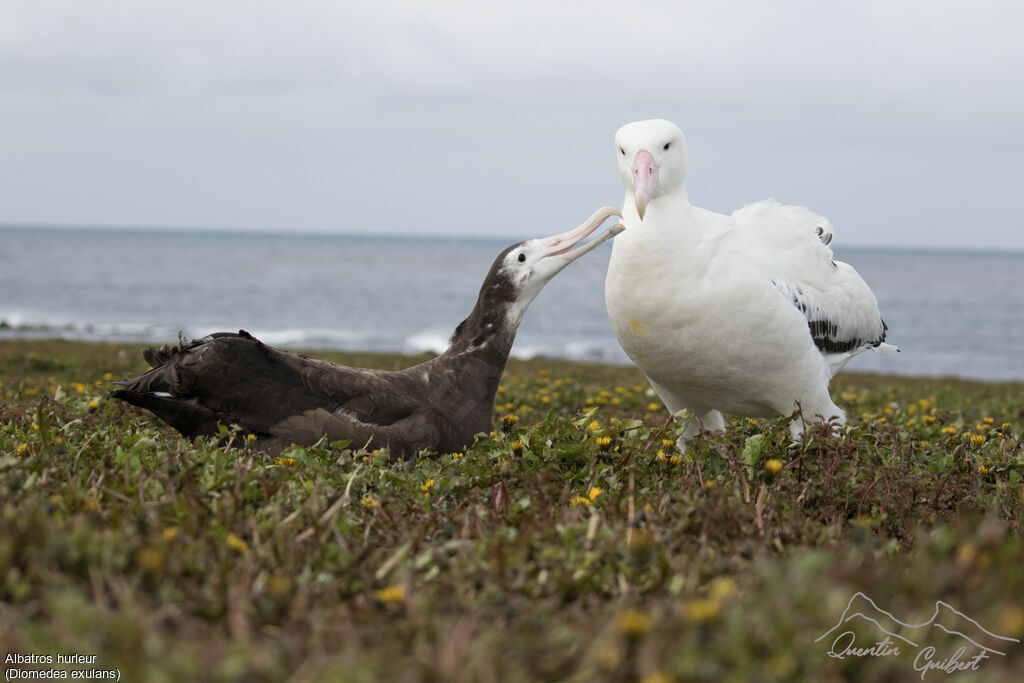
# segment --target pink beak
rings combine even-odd
[[[635,156],[632,169],[635,191],[635,205],[639,218],[643,220],[648,203],[658,188],[659,176],[659,168],[655,162],[653,157],[647,150],[639,150]]]
[[[586,221],[578,227],[567,232],[540,240],[550,251],[543,256],[547,257],[564,255],[571,261],[588,252],[602,242],[622,231],[625,227],[617,224],[604,233],[601,237],[592,241],[585,246],[570,252],[571,249],[601,226],[608,217],[615,216],[622,217],[619,211],[610,207],[603,207],[597,211]]]

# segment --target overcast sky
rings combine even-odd
[[[219,228],[524,237],[572,228],[600,205],[623,203],[613,147],[614,130],[630,120],[664,116],[684,128],[690,151],[688,186],[693,203],[725,213],[764,197],[808,206],[834,222],[839,244],[1024,248],[1020,201],[1024,171],[1024,4],[1018,0],[826,1],[537,1],[501,3],[406,0],[1,0],[0,5],[0,224]]]

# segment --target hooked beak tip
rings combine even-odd
[[[646,202],[642,201],[638,196],[635,203],[635,207],[638,215],[641,221],[644,219],[646,208]]]

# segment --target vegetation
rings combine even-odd
[[[1021,541],[1024,398],[1021,385],[843,375],[833,390],[852,425],[839,435],[814,427],[801,448],[789,450],[786,420],[732,420],[725,434],[705,434],[687,456],[677,452],[675,424],[635,369],[542,361],[511,362],[500,390],[494,428],[465,453],[435,454],[397,463],[348,443],[296,448],[275,459],[241,448],[185,441],[150,415],[107,398],[108,381],[145,370],[138,347],[47,341],[5,341],[0,353],[0,659],[11,653],[96,655],[95,663],[53,665],[68,670],[117,669],[125,681],[544,680],[865,680],[944,680],[946,672],[914,670],[924,662],[948,659],[963,641],[934,628],[924,638],[934,655],[829,656],[833,638],[815,641],[835,625],[858,590],[904,622],[925,622],[942,600],[993,633],[1024,640],[1024,546]],[[1006,648],[948,680],[1017,681],[1024,670],[1024,644],[1005,641]],[[322,354],[346,364],[396,368],[419,359],[391,356]],[[850,626],[862,648],[884,637],[862,620]]]

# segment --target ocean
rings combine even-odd
[[[190,337],[243,328],[269,344],[292,349],[332,349],[410,352],[443,351],[455,326],[470,312],[492,260],[511,241],[183,231],[0,228],[0,338],[44,338],[161,343],[176,341],[179,331]],[[901,347],[901,355],[884,359],[868,351],[853,360],[845,370],[916,376],[952,376],[990,380],[1024,380],[1024,253],[994,253],[836,248],[836,257],[855,266],[875,292],[889,329],[889,341]],[[512,355],[523,358],[540,356],[607,363],[629,363],[612,334],[604,306],[604,276],[611,250],[606,244],[569,266],[544,289],[525,316]]]

